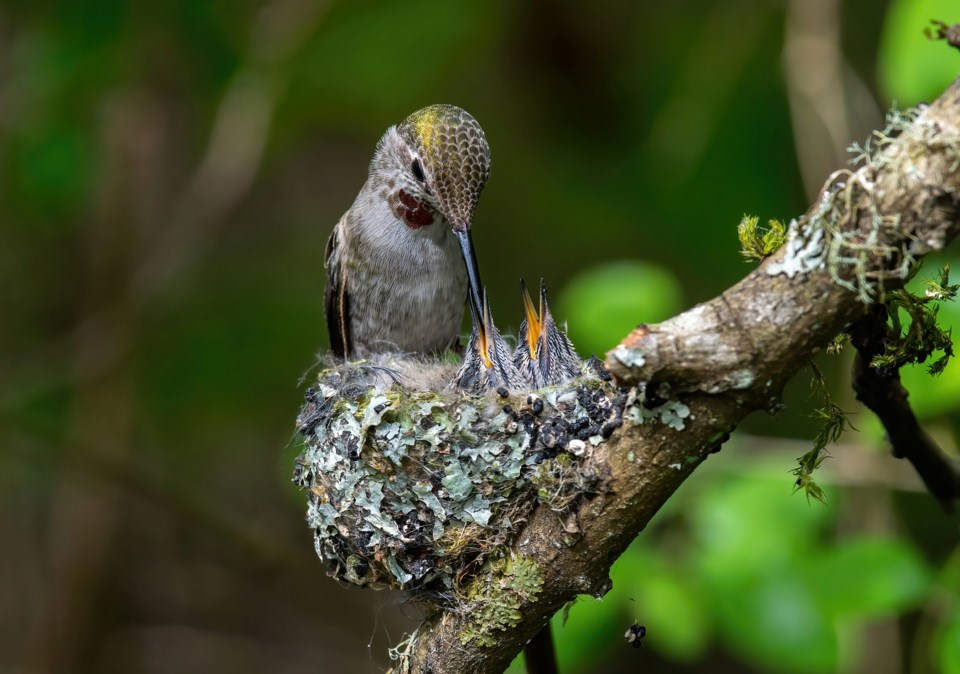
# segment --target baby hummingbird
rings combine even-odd
[[[474,212],[490,171],[490,151],[482,128],[470,114],[454,105],[432,105],[415,112],[399,125],[390,127],[379,141],[369,169],[369,176],[349,210],[340,219],[327,242],[325,262],[326,273],[325,310],[333,353],[348,357],[388,351],[435,353],[457,345],[465,301],[469,302],[473,319],[482,317],[479,273],[471,237]]]

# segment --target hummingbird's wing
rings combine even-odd
[[[352,351],[349,332],[349,298],[346,290],[345,273],[346,269],[341,238],[345,215],[334,228],[326,244],[325,265],[327,280],[325,291],[325,312],[331,349],[336,356],[343,357]]]

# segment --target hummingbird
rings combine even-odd
[[[335,226],[326,245],[325,264],[326,273],[325,310],[332,352],[339,357],[353,357],[382,352],[435,353],[457,346],[465,301],[469,305],[475,327],[482,318],[480,277],[471,232],[477,203],[490,172],[490,151],[484,132],[473,116],[454,105],[431,105],[415,112],[398,125],[388,128],[376,147],[367,178],[353,204]]]

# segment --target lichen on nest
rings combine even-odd
[[[602,487],[602,476],[581,469],[595,447],[609,437],[622,420],[628,392],[615,389],[601,363],[595,359],[584,367],[583,375],[567,383],[532,393],[511,393],[504,390],[486,395],[468,394],[448,387],[420,389],[424,381],[442,381],[452,366],[422,361],[411,362],[392,357],[370,362],[349,363],[323,369],[307,392],[296,426],[304,441],[293,480],[308,492],[308,524],[314,531],[317,552],[334,578],[361,586],[451,590],[492,552],[506,546],[539,500],[563,514],[575,509],[578,498]]]

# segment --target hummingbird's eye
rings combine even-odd
[[[415,158],[412,163],[411,169],[416,179],[420,182],[425,182],[425,176],[422,165],[419,158]]]

